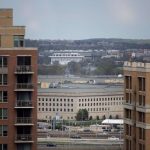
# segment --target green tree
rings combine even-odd
[[[88,120],[89,114],[87,110],[85,109],[81,109],[77,112],[76,119],[77,120],[79,121],[84,120],[82,121]]]
[[[99,116],[96,116],[96,120],[99,120],[100,119]]]
[[[89,118],[89,120],[92,120],[93,119],[91,115]]]
[[[102,118],[104,121],[106,118],[106,116],[104,114]]]
[[[112,119],[112,115],[111,116],[110,114],[109,119]]]

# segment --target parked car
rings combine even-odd
[[[75,135],[71,136],[71,138],[79,139],[82,138],[78,135]]]
[[[52,143],[47,143],[47,145],[45,146],[50,147],[56,147],[56,144]]]
[[[108,137],[108,140],[118,140],[120,139],[114,136],[111,137]]]

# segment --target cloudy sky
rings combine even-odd
[[[14,25],[26,25],[26,38],[37,39],[76,39],[99,38],[123,38],[150,39],[150,0],[0,0],[0,8],[13,8],[14,12]]]

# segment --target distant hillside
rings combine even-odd
[[[77,49],[76,50],[80,49],[84,50],[89,49],[117,49],[121,50],[132,49],[150,49],[150,39],[145,40],[129,39],[105,39],[99,38],[101,39],[94,39],[76,40],[36,40],[26,39],[25,42],[26,47],[38,47],[39,50],[45,50],[43,49],[50,50],[48,49],[61,50],[68,49],[73,50]]]

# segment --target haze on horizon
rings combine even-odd
[[[69,39],[73,40],[78,39],[101,38],[109,38],[144,39],[150,39],[150,29],[149,31],[150,24],[150,20],[149,16],[150,12],[150,0],[88,0],[32,0],[28,1],[22,0],[1,0],[0,2],[1,8],[13,8],[14,14],[14,25],[25,25],[27,30],[26,34],[26,38],[35,39]]]

